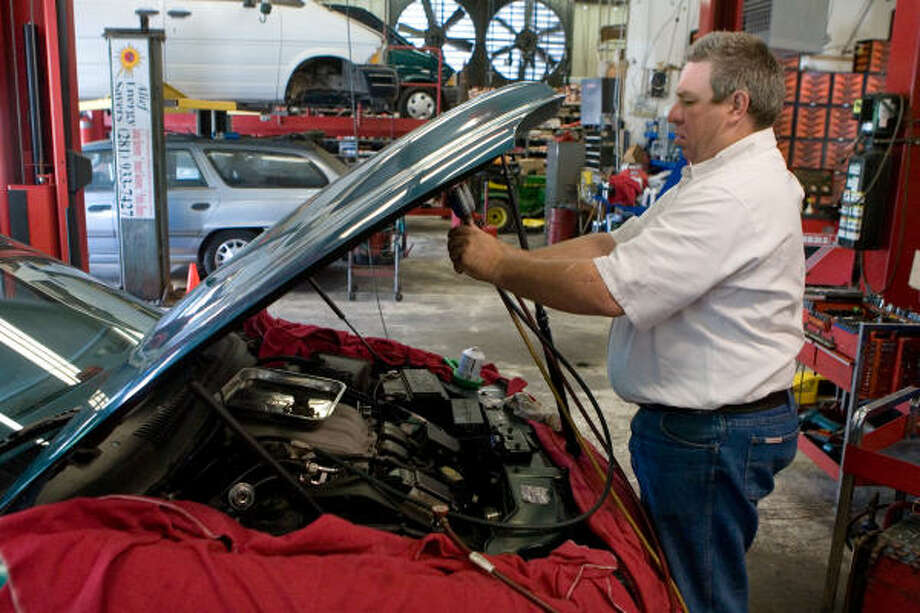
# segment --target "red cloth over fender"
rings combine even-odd
[[[284,355],[294,355],[308,358],[315,353],[329,353],[373,361],[373,357],[358,337],[347,332],[298,323],[272,317],[265,309],[244,322],[246,334],[263,339],[259,352],[259,358]],[[411,347],[389,339],[364,337],[368,344],[391,366],[409,365],[428,369],[444,381],[451,382],[453,370],[440,355]],[[501,376],[493,363],[482,365],[481,377],[486,383],[503,382],[507,387],[507,394],[511,395],[524,389],[526,382],[520,378],[507,379]]]
[[[359,611],[390,612],[438,610],[442,612],[481,611],[520,612],[536,610],[531,603],[505,585],[477,570],[448,538],[440,534],[414,540],[351,524],[333,515],[324,515],[303,529],[278,538],[244,528],[229,517],[201,504],[115,496],[95,499],[82,498],[32,509],[0,519],[0,552],[9,570],[10,580],[0,592],[0,604],[14,602],[19,611],[237,612],[250,611]],[[526,562],[515,555],[489,556],[499,570],[537,593],[559,611],[637,611],[624,587],[612,576],[618,560],[610,553],[566,542],[547,557]]]

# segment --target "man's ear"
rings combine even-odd
[[[733,120],[740,121],[746,117],[750,104],[750,97],[749,93],[743,90],[737,90],[730,95],[730,115]]]

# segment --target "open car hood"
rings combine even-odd
[[[531,82],[510,85],[480,96],[427,123],[398,140],[333,183],[252,242],[250,246],[212,274],[167,313],[134,349],[126,363],[103,380],[91,406],[87,404],[69,421],[20,479],[5,492],[0,507],[5,507],[41,473],[116,410],[135,399],[165,371],[245,318],[260,310],[322,266],[338,258],[376,230],[458,180],[468,176],[514,146],[516,136],[554,115],[562,99],[544,84]],[[77,409],[62,398],[60,410]]]
[[[334,182],[253,241],[247,249],[220,268],[169,311],[137,349],[136,357],[154,371],[168,366],[244,316],[265,307],[286,290],[359,243],[377,229],[458,180],[484,166],[514,145],[516,135],[555,115],[560,100],[547,85],[533,82],[513,85],[482,95],[409,133]]]

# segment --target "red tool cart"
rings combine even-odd
[[[851,518],[851,507],[854,488],[859,485],[875,485],[886,486],[908,495],[920,496],[920,431],[918,421],[920,417],[920,387],[907,387],[861,407],[852,413],[846,425],[844,453],[840,470],[841,476],[838,492],[838,501],[827,571],[822,611],[833,611],[844,545]],[[859,597],[862,601],[858,611],[878,611],[907,610],[902,607],[892,608],[895,601],[915,611],[920,602],[920,574],[907,567],[905,577],[908,585],[901,585],[901,596],[886,589],[871,589],[878,581],[870,582],[870,589],[864,589]],[[898,563],[884,560],[884,556],[876,556],[876,561],[863,573],[869,576],[889,577],[901,567]],[[893,408],[900,412],[901,416],[870,432],[865,431],[869,417]],[[915,556],[919,543],[911,542],[909,555]],[[884,572],[878,572],[873,566],[885,564],[891,567]],[[904,548],[902,543],[895,548],[899,550]]]

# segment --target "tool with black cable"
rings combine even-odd
[[[571,417],[564,394],[565,390],[573,391],[559,368],[560,360],[574,376],[584,390],[601,420],[601,426],[609,442],[609,433],[600,408],[587,386],[556,349],[549,332],[548,318],[542,305],[536,303],[537,317],[536,322],[521,298],[517,297],[520,307],[514,304],[506,291],[496,286],[497,291],[547,384],[556,399],[568,451],[576,458],[584,451],[596,472],[606,477],[603,492],[598,502],[602,504],[608,493],[631,527],[647,553],[661,572],[680,607],[686,611],[686,605],[680,592],[670,573],[667,562],[650,520],[641,511],[641,506],[634,492],[630,489],[634,503],[640,510],[645,530],[641,528],[611,487],[613,475],[619,472],[625,480],[625,474],[615,459],[611,443],[601,445],[608,458],[608,468],[605,472],[587,447],[587,443],[578,432]],[[452,189],[453,196],[448,201],[455,215],[464,223],[472,223],[475,204],[468,186],[461,183]],[[521,221],[514,188],[506,159],[502,155],[503,171],[508,187],[509,198],[522,250],[529,248]],[[536,352],[524,333],[521,322],[527,325],[542,343],[548,368],[543,366]],[[571,393],[587,422],[596,433],[594,425],[578,401],[577,396]]]

